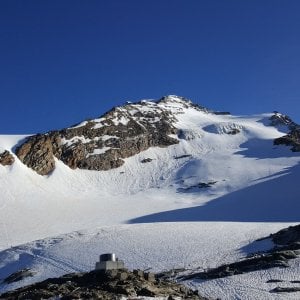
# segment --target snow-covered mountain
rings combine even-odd
[[[210,111],[178,96],[167,96],[156,102],[145,100],[135,104],[130,103],[114,109],[97,119],[86,121],[70,128],[32,136],[0,136],[0,228],[0,244],[1,250],[0,279],[21,268],[28,267],[35,271],[35,275],[18,283],[0,286],[2,291],[52,276],[57,276],[68,272],[92,269],[98,255],[104,252],[115,252],[126,261],[129,268],[151,268],[156,271],[180,267],[205,269],[234,261],[253,251],[247,246],[257,239],[300,221],[300,187],[298,183],[300,177],[299,126],[287,117],[277,112],[251,116],[235,116],[225,113]],[[288,270],[274,269],[210,281],[192,282],[204,295],[226,299],[280,299],[279,295],[269,294],[267,280],[273,278],[296,279],[300,261],[296,259]],[[272,242],[263,242],[254,247],[271,248]],[[297,293],[286,296],[295,299]]]

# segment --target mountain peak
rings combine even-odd
[[[125,159],[135,155],[152,147],[166,147],[177,144],[183,139],[191,140],[212,133],[225,133],[233,135],[240,133],[246,126],[234,123],[237,121],[225,112],[213,112],[183,97],[175,95],[167,95],[156,101],[152,100],[142,100],[136,103],[127,102],[122,106],[115,107],[98,118],[85,121],[77,125],[57,131],[53,131],[28,137],[26,141],[16,149],[16,154],[23,163],[41,175],[50,174],[55,168],[57,158],[72,169],[107,170],[120,167],[125,163]],[[272,126],[290,128],[297,126],[290,118],[276,112],[271,118]]]
[[[21,161],[41,175],[46,175],[53,171],[55,167],[55,158],[61,160],[72,169],[76,168],[94,170],[107,170],[119,167],[124,164],[124,159],[146,150],[151,147],[165,147],[179,143],[177,136],[177,129],[174,125],[177,120],[176,115],[183,112],[184,107],[188,107],[188,102],[178,97],[167,97],[160,101],[156,102],[145,100],[135,103],[128,103],[123,106],[115,107],[108,112],[97,119],[85,121],[75,126],[58,131],[55,131],[40,135],[29,137],[25,143],[16,149],[16,153]]]
[[[167,95],[163,97],[157,102],[160,103],[186,103],[184,104],[188,103],[192,103],[192,101],[184,97],[175,95]]]
[[[288,130],[292,130],[300,126],[294,122],[290,117],[277,111],[272,112],[275,113],[270,117],[271,125],[274,126],[285,126]]]

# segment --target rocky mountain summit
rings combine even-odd
[[[280,126],[287,127],[287,129],[291,131],[291,130],[295,129],[300,126],[294,122],[289,116],[282,114],[276,111],[274,111],[274,113],[270,118],[270,125],[275,126]]]
[[[228,115],[228,112],[213,112],[193,103],[186,98],[175,96],[166,96],[157,101],[143,100],[137,103],[127,102],[124,106],[116,107],[99,118],[85,121],[74,126],[60,130],[51,131],[46,133],[30,136],[17,147],[15,153],[21,162],[41,175],[50,174],[55,168],[55,159],[60,160],[72,169],[107,170],[119,167],[124,164],[124,159],[135,155],[152,147],[165,147],[179,143],[181,139],[190,140],[195,138],[191,133],[180,129],[177,123],[179,115],[194,110],[217,115]],[[300,127],[287,116],[274,111],[268,125],[285,128],[290,132],[286,135],[275,140],[273,144],[284,144],[292,147],[292,151],[300,151]],[[223,124],[221,128],[212,124],[203,129],[212,133],[234,135],[239,134],[243,128],[239,124]],[[7,151],[0,155],[0,164],[7,165],[13,163],[13,156]]]
[[[168,96],[161,99],[157,102],[148,101],[144,100],[136,104],[128,103],[121,107],[116,107],[99,118],[83,122],[75,126],[58,131],[52,131],[44,134],[40,134],[29,137],[22,145],[17,148],[16,154],[21,161],[39,174],[44,175],[48,174],[55,169],[55,158],[60,160],[73,169],[78,168],[92,170],[106,170],[118,167],[124,163],[123,159],[132,156],[153,146],[164,147],[178,143],[176,136],[178,132],[174,125],[176,119],[176,115],[182,113],[184,108],[192,108],[205,111],[205,109],[184,98],[172,96]]]

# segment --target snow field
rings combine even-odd
[[[2,251],[0,255],[1,260],[0,267],[0,279],[24,266],[31,268],[36,274],[33,278],[28,278],[21,282],[0,287],[3,291],[51,277],[55,277],[67,273],[92,270],[101,253],[115,252],[119,258],[124,260],[128,268],[150,269],[155,272],[180,268],[199,270],[215,267],[221,264],[233,262],[246,256],[249,252],[245,247],[259,237],[268,235],[270,231],[277,231],[288,224],[238,223],[212,222],[190,222],[188,223],[166,223],[123,225],[103,227],[90,230],[74,232],[69,234],[37,241]],[[233,282],[231,286],[244,286],[239,290],[249,293],[256,289],[260,293],[257,283],[250,273],[250,279],[243,283],[236,279],[237,276],[230,277]],[[191,282],[203,293],[210,294],[213,280],[206,282]],[[254,243],[252,251],[260,251],[270,249],[273,245],[270,241]],[[215,291],[212,296],[233,296],[232,291],[228,288],[225,293],[221,293],[222,289]],[[215,283],[217,287],[222,281],[231,279],[221,279]],[[283,274],[279,278],[291,279]]]
[[[0,279],[23,267],[29,267],[38,273],[33,277],[9,286],[1,286],[1,292],[50,277],[55,277],[66,273],[91,270],[100,254],[106,252],[116,252],[119,257],[125,260],[129,268],[151,269],[157,271],[178,268],[210,268],[244,257],[252,244],[252,251],[273,245],[266,243],[250,244],[255,240],[300,221],[299,213],[300,205],[299,198],[300,154],[291,152],[286,146],[273,146],[273,139],[284,135],[284,130],[267,125],[272,114],[249,116],[216,115],[186,107],[174,96],[172,104],[161,103],[156,109],[168,109],[177,113],[175,126],[183,132],[178,138],[179,144],[163,148],[156,147],[124,160],[125,164],[119,168],[102,172],[70,169],[60,161],[56,161],[56,168],[50,176],[40,176],[17,160],[12,166],[0,168]],[[193,281],[188,283],[199,289],[202,294],[223,299],[294,299],[300,298],[299,293],[284,295],[270,294],[269,290],[275,285],[264,283],[269,279],[279,277],[286,281],[297,278],[299,271],[299,259],[292,262],[292,268],[268,270],[202,282]],[[0,149],[12,150],[25,136],[2,136],[0,138]],[[199,183],[215,182],[208,188],[200,188]],[[236,135],[227,134],[231,129],[240,129]],[[151,158],[152,162],[140,163],[144,158]],[[96,119],[96,126],[101,126],[102,119]],[[139,109],[151,110],[152,104]]]

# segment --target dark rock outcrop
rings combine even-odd
[[[203,300],[208,299],[198,295],[198,292],[190,289],[183,285],[165,280],[157,280],[154,274],[135,271],[132,272],[125,270],[95,271],[84,273],[69,274],[59,278],[54,278],[50,279],[0,295],[0,299],[5,299],[9,300],[16,299],[53,299],[57,297],[61,299],[121,299],[122,296],[133,297],[141,296],[142,297],[168,297],[168,299],[198,299]]]
[[[296,123],[289,117],[286,115],[281,114],[277,112],[274,112],[274,116],[273,114],[270,119],[272,127],[273,126],[282,126],[286,127],[289,132],[289,133],[281,137],[274,140],[274,145],[283,145],[290,146],[292,151],[295,152],[299,152],[300,150],[300,126]]]
[[[283,282],[283,280],[275,279],[271,279],[265,282],[268,283],[276,283]]]
[[[13,273],[3,280],[4,283],[8,283],[8,284],[22,280],[27,277],[31,277],[34,276],[35,272],[32,271],[28,268],[24,268],[26,269],[23,269],[14,273]]]
[[[269,292],[274,293],[291,293],[300,292],[300,287],[277,287],[273,289]]]
[[[257,255],[257,257],[250,258],[237,262],[229,264],[222,265],[222,266],[205,271],[188,275],[183,277],[184,280],[191,279],[213,279],[236,275],[254,271],[267,269],[271,268],[278,267],[284,268],[289,266],[287,262],[289,259],[293,259],[297,257],[297,253],[291,250],[289,251],[274,251],[273,253],[263,254]]]
[[[236,128],[234,128],[230,130],[225,133],[231,135],[235,135],[241,132],[240,131],[240,130]]]
[[[266,252],[252,254],[250,258],[247,258],[240,261],[228,264],[225,264],[219,267],[206,270],[205,271],[197,272],[187,275],[179,276],[179,278],[183,280],[194,279],[212,279],[235,275],[255,271],[271,268],[278,267],[284,268],[289,267],[288,261],[300,257],[300,225],[299,225],[289,227],[260,240],[271,238],[276,246],[272,249]]]
[[[175,156],[174,159],[178,159],[187,158],[193,156],[190,154],[183,154],[185,155]]]
[[[12,165],[13,164],[15,160],[13,156],[9,151],[5,150],[4,152],[0,153],[0,164],[4,166]]]
[[[142,101],[138,103],[134,104],[129,103],[121,107],[116,107],[98,119],[90,120],[69,128],[58,131],[54,131],[29,137],[25,142],[16,149],[16,154],[21,161],[39,174],[44,175],[48,174],[55,169],[55,158],[60,160],[73,169],[78,168],[92,170],[107,170],[121,166],[124,162],[123,159],[134,155],[155,146],[162,147],[166,147],[178,143],[178,139],[170,136],[177,135],[177,128],[173,125],[176,120],[176,115],[182,113],[184,108],[193,107],[194,109],[206,111],[205,109],[183,98],[177,97],[164,97],[159,102]]]
[[[45,175],[50,173],[54,169],[55,165],[54,157],[60,158],[61,152],[60,146],[61,142],[61,138],[58,132],[53,132],[46,134],[40,134],[33,136],[27,138],[25,142],[21,146],[16,149],[16,154],[21,161],[26,165],[41,175]]]
[[[272,234],[269,236],[273,241],[276,245],[287,246],[287,245],[291,245],[296,243],[300,243],[300,225],[295,225],[297,226],[292,226],[283,229],[274,234]]]
[[[231,113],[230,112],[222,111],[214,111],[213,113],[216,115],[230,115]]]
[[[192,191],[196,191],[200,189],[204,189],[209,188],[216,184],[218,182],[216,181],[211,181],[207,182],[201,182],[195,185],[187,186],[189,187],[178,188],[178,190],[176,191],[184,193]]]
[[[295,122],[293,122],[291,118],[288,116],[275,111],[273,115],[270,117],[271,125],[272,126],[276,126],[274,127],[281,126],[286,126],[289,130],[293,130],[294,128],[298,126]]]
[[[147,163],[152,161],[154,159],[148,158],[144,158],[146,159],[142,159],[141,162],[142,163]]]
[[[286,136],[281,137],[274,140],[274,145],[283,145],[290,146],[292,151],[295,152],[299,152],[300,150],[300,127],[292,129]]]

